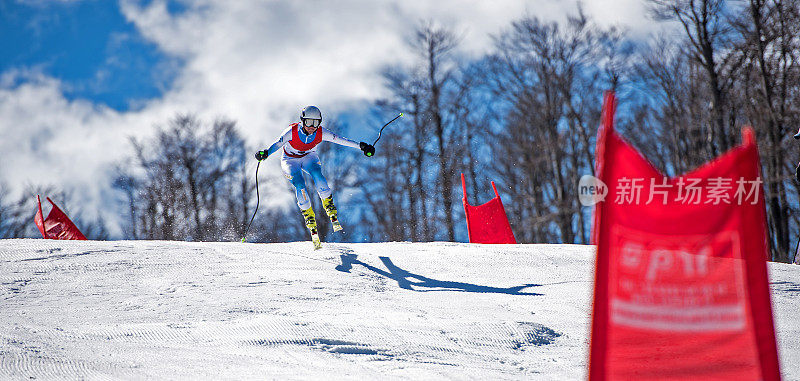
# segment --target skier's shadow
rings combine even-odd
[[[513,295],[543,296],[543,294],[522,291],[528,288],[542,286],[538,284],[528,284],[506,288],[492,287],[460,282],[446,281],[442,281],[411,273],[394,265],[390,258],[386,257],[379,257],[388,270],[383,270],[363,262],[357,259],[357,255],[351,252],[340,255],[342,263],[336,267],[336,270],[344,272],[350,272],[354,264],[362,266],[375,273],[396,281],[399,287],[405,289],[419,292],[438,291],[450,291],[480,293],[499,293]]]

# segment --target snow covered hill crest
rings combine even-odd
[[[576,245],[477,245],[454,243],[427,243],[326,244],[321,251],[312,251],[309,242],[278,244],[205,243],[141,241],[84,242],[80,241],[0,240],[0,379],[104,378],[351,379],[531,379],[560,380],[585,378],[593,275],[593,247]],[[770,264],[770,273],[783,374],[786,379],[800,379],[800,266]]]

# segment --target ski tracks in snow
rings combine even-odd
[[[27,240],[0,240],[0,379],[43,378],[260,378],[428,379],[433,378],[486,379],[575,379],[584,377],[588,335],[593,249],[583,245],[475,245],[448,243],[325,244],[322,250],[312,251],[307,242],[276,244],[198,243],[143,241],[95,242]],[[774,285],[793,293],[797,284]]]
[[[164,375],[254,377],[266,374],[277,377],[358,376],[382,376],[411,377],[488,375],[513,378],[533,372],[528,354],[557,340],[560,334],[549,327],[514,316],[501,307],[506,316],[493,316],[490,293],[503,299],[533,297],[529,295],[513,295],[511,288],[492,286],[497,280],[481,276],[471,283],[469,271],[438,275],[436,269],[451,269],[454,245],[372,245],[327,244],[322,251],[305,250],[307,243],[271,244],[148,242],[62,242],[38,240],[0,240],[0,295],[4,302],[0,327],[0,378],[74,378],[159,377]],[[464,303],[472,299],[476,305],[472,314]],[[458,301],[449,301],[447,293],[459,293]],[[407,264],[414,264],[413,269],[399,269]],[[420,274],[430,266],[433,273]],[[520,283],[510,278],[502,283]]]

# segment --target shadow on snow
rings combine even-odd
[[[513,295],[519,295],[542,296],[543,294],[522,291],[528,288],[541,286],[538,284],[528,284],[506,288],[486,286],[460,282],[437,280],[409,272],[398,267],[387,257],[379,257],[383,263],[387,270],[383,270],[363,262],[357,259],[357,255],[350,252],[346,252],[340,256],[342,263],[336,267],[336,270],[343,272],[348,272],[352,269],[353,265],[360,265],[375,273],[396,281],[399,287],[404,289],[421,292],[436,291],[450,291],[480,293],[499,293]]]

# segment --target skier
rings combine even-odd
[[[316,152],[316,146],[323,141],[328,141],[341,145],[361,149],[366,156],[371,157],[375,152],[374,146],[364,142],[358,143],[349,139],[338,136],[327,129],[321,126],[322,118],[321,111],[315,106],[307,106],[301,110],[300,122],[291,124],[269,148],[257,152],[254,157],[260,161],[265,159],[282,148],[281,159],[281,167],[285,176],[295,188],[297,203],[304,218],[305,223],[311,234],[315,249],[319,249],[321,245],[318,234],[315,217],[302,173],[306,172],[312,177],[326,213],[329,217],[332,223],[334,231],[341,231],[342,227],[338,220],[337,211],[333,201],[332,192],[322,172],[320,159]]]

